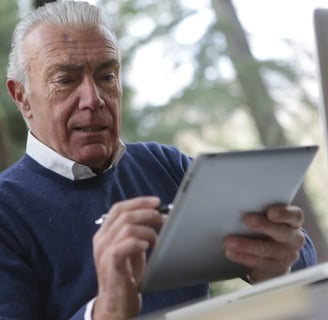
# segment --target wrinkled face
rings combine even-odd
[[[42,24],[35,27],[27,36],[24,43],[23,50],[28,66],[27,76],[29,85],[26,89],[14,81],[8,82],[8,88],[20,110],[29,122],[32,134],[41,141],[65,157],[86,165],[94,169],[102,169],[106,167],[118,145],[120,125],[120,115],[121,89],[119,75],[119,53],[110,35],[93,28],[61,27],[48,24]]]

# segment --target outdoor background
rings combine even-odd
[[[327,238],[328,224],[327,203],[328,161],[324,122],[321,104],[313,25],[313,10],[318,7],[328,7],[327,1],[311,0],[159,0],[95,0],[89,2],[101,4],[109,15],[109,22],[117,36],[122,53],[122,71],[124,94],[122,110],[123,120],[122,138],[126,141],[155,140],[180,147],[183,151],[191,155],[204,151],[218,151],[237,150],[275,146],[319,144],[320,151],[307,174],[303,185],[294,202],[303,207],[306,218],[306,228],[316,245],[320,262],[328,260]],[[1,0],[0,8],[0,172],[23,155],[25,144],[26,128],[17,110],[6,91],[6,68],[12,30],[19,16],[47,1]],[[213,284],[214,294],[246,285],[241,280]]]

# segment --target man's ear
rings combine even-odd
[[[17,106],[19,110],[26,119],[30,119],[32,116],[31,108],[28,99],[27,99],[25,90],[24,86],[15,80],[11,79],[7,79],[7,88],[13,100]]]

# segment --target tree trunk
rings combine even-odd
[[[266,146],[276,146],[289,144],[277,119],[274,111],[275,107],[275,103],[266,87],[260,73],[259,65],[253,56],[249,47],[248,40],[239,20],[231,0],[212,0],[212,4],[217,17],[218,22],[226,39],[229,56],[233,64],[242,90],[245,97],[245,103],[249,110],[250,114],[253,119],[261,141]],[[303,187],[302,186],[293,203],[303,208],[306,217],[305,224],[306,229],[316,246],[319,261],[324,261],[328,259],[328,248],[322,231],[319,226],[314,209]]]
[[[34,8],[37,8],[42,6],[46,3],[51,2],[56,2],[56,0],[34,0],[33,3]]]

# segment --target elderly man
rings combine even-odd
[[[156,243],[157,231],[165,222],[157,209],[160,204],[171,202],[191,159],[173,147],[154,143],[124,144],[120,139],[121,86],[120,79],[120,55],[116,41],[98,8],[85,2],[59,1],[41,7],[20,21],[15,30],[9,60],[7,88],[29,128],[25,154],[19,161],[0,174],[0,319],[103,319],[120,320],[133,318],[145,313],[206,296],[208,292],[208,284],[142,295],[139,289],[146,262],[146,251]],[[251,215],[245,216],[245,223],[249,228],[268,236],[261,239],[230,236],[224,242],[227,257],[250,268],[250,282],[256,282],[286,273],[290,268],[299,269],[315,263],[315,251],[310,240],[302,230],[303,212],[297,207],[273,207],[263,216]],[[104,211],[109,214],[102,226],[98,227],[94,222]]]

